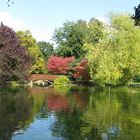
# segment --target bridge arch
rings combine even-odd
[[[54,75],[40,74],[33,74],[29,76],[28,79],[28,84],[29,86],[33,86],[34,83],[37,83],[39,85],[40,82],[44,87],[46,81],[48,84],[53,84],[54,80],[58,78],[60,76],[58,75]]]

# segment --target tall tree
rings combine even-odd
[[[135,21],[135,25],[138,26],[140,26],[140,5],[139,3],[138,7],[134,7],[135,12],[133,16],[132,17]]]
[[[46,60],[52,55],[53,55],[54,51],[53,45],[48,42],[42,41],[38,42],[37,44],[39,47],[43,55]]]
[[[100,21],[94,18],[91,18],[91,19],[88,24],[88,33],[86,38],[87,38],[86,42],[93,44],[97,43],[103,38],[104,34],[104,24]]]
[[[20,43],[21,45],[26,47],[29,53],[32,58],[32,66],[30,70],[30,73],[44,73],[45,71],[45,61],[41,52],[38,45],[37,45],[36,41],[33,37],[30,31],[18,31],[17,34],[20,40]]]
[[[74,22],[68,22],[64,23],[63,27],[59,28],[60,29],[55,30],[54,37],[53,37],[55,42],[56,42],[57,45],[58,43],[58,49],[57,47],[56,53],[57,55],[66,57],[73,56],[76,58],[80,58],[84,55],[84,51],[82,47],[84,43],[85,38],[87,31],[87,25],[86,21],[80,20],[79,19],[76,23]]]
[[[56,50],[56,54],[60,56],[65,56],[63,57],[69,56],[73,56],[78,59],[82,59],[85,56],[86,52],[84,48],[84,44],[86,43],[90,43],[93,44],[97,43],[103,38],[104,32],[104,27],[103,23],[94,18],[92,18],[88,24],[87,22],[82,20],[78,20],[77,22],[68,22],[64,23],[63,27],[60,28],[55,31],[54,36],[54,40],[58,46]]]
[[[0,27],[0,82],[6,81],[9,80],[16,80],[24,78],[28,73],[30,66],[30,58],[27,51],[25,47],[21,47],[17,36],[15,32],[10,28],[1,24]]]
[[[92,48],[87,55],[88,60],[89,64],[91,78],[95,81],[100,84],[125,84],[131,80],[135,75],[139,73],[140,67],[140,46],[139,48],[140,40],[140,29],[135,26],[133,21],[129,16],[124,14],[125,15],[112,15],[111,18],[110,28],[109,33],[107,33],[105,37],[98,43],[94,46],[90,44],[86,44],[87,48],[93,47]]]

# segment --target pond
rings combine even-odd
[[[129,88],[125,87],[113,88],[108,87],[103,89],[99,89],[94,87],[74,86],[70,87],[66,86],[64,87],[60,87],[56,86],[56,87],[43,88],[39,87],[29,88],[6,88],[0,89],[0,140],[140,140],[140,88]]]

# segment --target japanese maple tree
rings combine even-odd
[[[73,76],[75,78],[81,78],[86,81],[90,80],[90,76],[88,70],[88,60],[86,59],[82,59],[84,60],[81,60],[80,64],[75,67],[75,72]]]
[[[71,64],[74,60],[74,57],[67,57],[63,58],[65,57],[51,56],[48,60],[48,64],[47,65],[48,71],[54,74],[66,74],[70,68],[70,62]]]

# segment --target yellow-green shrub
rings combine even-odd
[[[66,76],[61,76],[54,81],[54,85],[62,85],[70,83],[70,81],[68,77]]]

